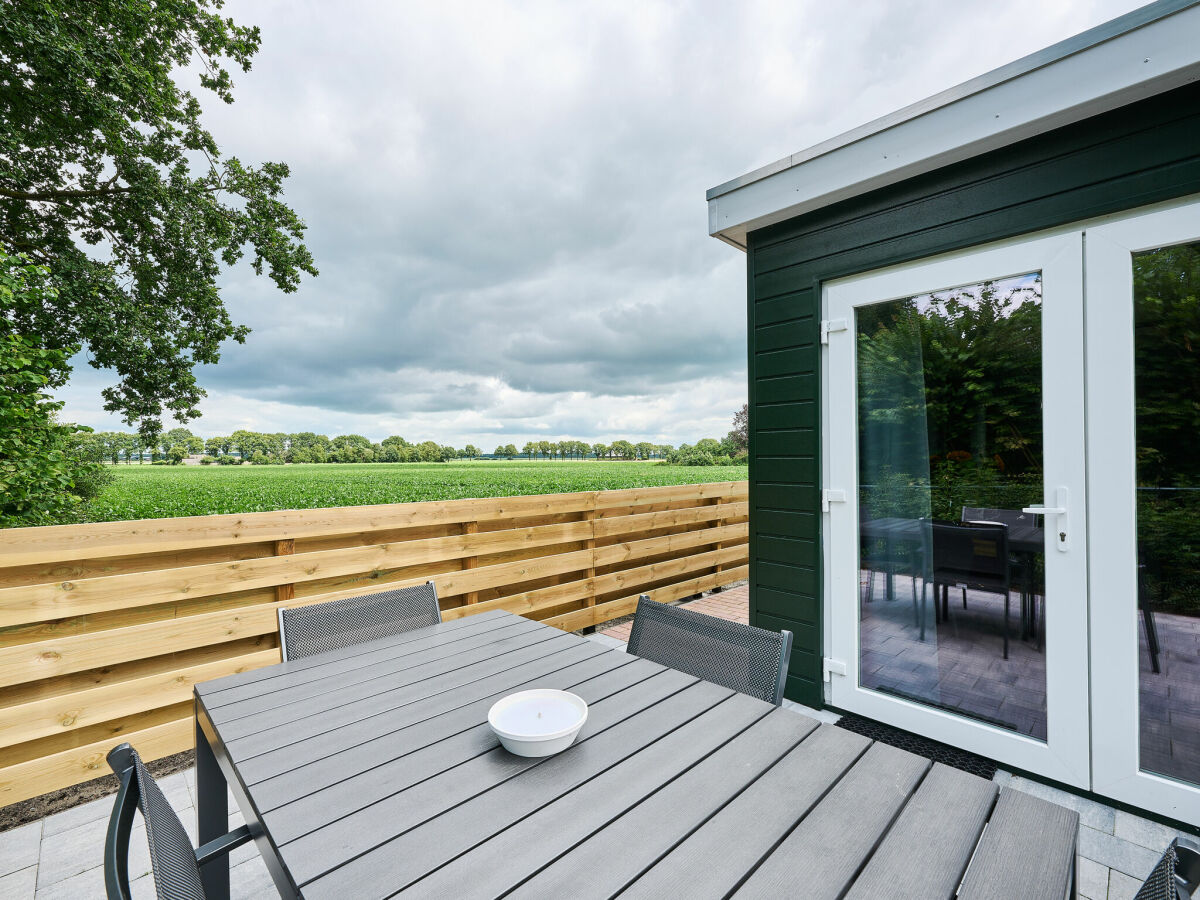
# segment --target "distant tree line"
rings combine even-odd
[[[233,465],[248,464],[263,465],[293,463],[444,462],[459,459],[474,459],[487,455],[472,443],[458,449],[432,441],[413,443],[400,436],[390,436],[377,443],[362,435],[352,434],[331,437],[311,432],[289,433],[267,433],[239,430],[228,436],[202,438],[180,426],[148,439],[140,433],[98,432],[77,435],[93,457],[115,464],[181,464],[186,457],[201,455],[201,464]],[[677,465],[707,465],[736,463],[745,457],[745,430],[739,432],[737,415],[734,430],[723,439],[704,438],[693,445],[674,446],[618,439],[607,443],[590,443],[576,440],[530,441],[519,449],[512,443],[497,446],[492,456],[505,459],[541,459],[658,460]]]

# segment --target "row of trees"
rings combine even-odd
[[[180,426],[148,440],[139,433],[97,432],[79,436],[94,457],[113,463],[153,462],[181,463],[186,457],[203,454],[202,464],[243,464],[401,462],[441,462],[482,457],[485,453],[472,443],[458,449],[431,441],[411,443],[401,436],[391,436],[377,443],[362,435],[352,434],[329,437],[311,432],[289,433],[265,433],[240,430],[226,436],[203,438]],[[740,448],[732,434],[723,440],[703,439],[695,445],[683,444],[677,449],[669,445],[617,440],[607,443],[590,443],[575,440],[529,441],[519,449],[512,443],[496,446],[493,455],[500,458],[553,459],[648,460],[661,459],[681,464],[713,464],[703,459],[726,461],[739,455]]]
[[[510,459],[519,455],[530,459],[539,458],[548,460],[559,459],[581,459],[593,457],[597,459],[611,459],[646,460],[663,457],[673,449],[670,445],[652,444],[648,442],[632,443],[626,440],[616,440],[608,444],[602,443],[589,444],[583,441],[571,440],[553,441],[528,441],[519,452],[514,444],[508,444],[496,447],[493,455]]]

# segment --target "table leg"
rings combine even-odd
[[[229,832],[228,787],[211,747],[197,719],[195,729],[198,844],[202,845]],[[221,855],[201,867],[201,877],[207,900],[229,900],[230,888],[228,855]]]

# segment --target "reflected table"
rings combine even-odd
[[[895,598],[895,567],[890,564],[897,544],[920,547],[922,540],[922,518],[883,517],[860,521],[859,531],[862,538],[884,541],[887,547],[886,554],[889,564],[885,571],[886,599],[892,602]],[[1008,525],[1008,543],[1010,551],[1019,557],[1026,572],[1026,584],[1033,584],[1036,557],[1045,551],[1045,531],[1043,527],[1030,524]],[[1026,604],[1026,594],[1022,591],[1022,625],[1024,634],[1038,635],[1036,607],[1032,602]]]

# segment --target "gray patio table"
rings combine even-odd
[[[227,831],[229,785],[282,896],[307,898],[458,897],[710,897],[737,896],[872,897],[1043,897],[1061,900],[1073,885],[1078,814],[1016,791],[997,792],[992,782],[515,615],[488,611],[381,640],[196,685],[198,821],[201,842]],[[568,688],[589,702],[589,719],[573,747],[543,760],[518,758],[503,750],[485,722],[490,704],[507,693],[533,687]],[[224,859],[203,868],[206,889],[213,900],[229,897],[229,866]]]

